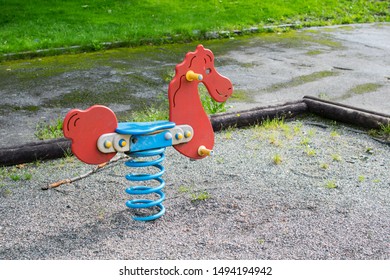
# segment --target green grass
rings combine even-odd
[[[207,114],[214,114],[219,113],[226,112],[227,108],[226,107],[226,103],[224,102],[219,103],[212,98],[207,91],[206,87],[202,84],[200,84],[199,89],[200,98],[204,109]]]
[[[84,1],[69,0],[65,1],[49,0],[0,0],[0,54],[78,45],[84,50],[97,50],[105,47],[104,42],[120,42],[124,46],[130,46],[146,44],[161,44],[169,42],[181,42],[206,38],[209,31],[228,31],[239,30],[243,31],[251,27],[258,27],[261,31],[266,25],[293,24],[299,26],[311,26],[368,22],[390,21],[389,5],[387,1],[365,0],[326,0],[322,1],[314,0],[278,0],[194,1],[184,0],[180,1],[162,0],[157,1],[137,0],[110,1],[106,0]]]
[[[63,120],[59,118],[49,123],[44,122],[40,123],[37,124],[35,134],[36,137],[41,140],[53,139],[63,137],[63,130],[62,132]]]
[[[372,129],[368,131],[368,134],[373,137],[380,138],[386,141],[390,141],[390,123],[386,123],[388,124],[380,124],[378,129]],[[369,152],[368,150],[367,152]]]
[[[138,111],[134,111],[131,116],[129,121],[134,122],[151,122],[161,120],[168,120],[169,118],[169,112],[167,107],[162,105],[151,105],[147,107],[146,107],[142,110]]]
[[[282,162],[283,161],[281,155],[279,154],[275,154],[272,158],[273,163],[276,165],[280,165]]]
[[[200,193],[193,193],[191,196],[191,201],[194,202],[199,201],[203,201],[211,198],[211,195],[206,191],[204,191]]]
[[[159,105],[151,105],[145,106],[144,110],[134,111],[128,121],[135,122],[145,122],[161,120],[169,120],[169,111],[168,100],[164,99]],[[202,105],[207,115],[225,112],[227,110],[225,102],[221,103],[214,100],[208,93],[206,88],[203,85],[199,87],[199,93]],[[161,98],[166,98],[164,97],[158,97]]]
[[[325,183],[325,187],[331,189],[337,188],[337,185],[335,181],[331,180],[326,182]]]
[[[380,124],[380,133],[384,134],[382,135],[390,136],[390,123],[385,124],[387,125],[383,124]]]

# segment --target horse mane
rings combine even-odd
[[[199,44],[194,52],[188,52],[182,62],[176,65],[175,70],[175,75],[169,85],[168,94],[172,101],[175,107],[175,98],[176,94],[180,89],[182,85],[182,78],[186,75],[187,71],[192,68],[194,59],[201,57],[205,60],[205,65],[209,58],[209,62],[213,62],[214,56],[212,52],[208,49],[204,49],[203,45]]]
[[[176,75],[181,75],[186,73],[192,66],[193,61],[194,59],[199,57],[200,56],[204,58],[205,59],[205,63],[207,63],[207,58],[212,62],[214,57],[213,53],[208,49],[205,49],[201,44],[197,46],[195,51],[193,52],[188,52],[185,57],[182,63],[178,64],[175,69],[176,71]]]

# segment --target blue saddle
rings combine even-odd
[[[172,122],[168,121],[156,121],[152,122],[134,122],[118,123],[118,125],[116,131],[117,133],[127,135],[140,135],[152,133],[156,131],[173,128],[176,124]]]

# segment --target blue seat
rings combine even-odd
[[[127,135],[140,135],[152,133],[159,130],[169,129],[175,127],[176,124],[172,122],[168,121],[156,121],[154,122],[134,122],[118,123],[118,126],[116,130],[117,133]]]

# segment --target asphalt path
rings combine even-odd
[[[234,86],[235,92],[228,104],[231,112],[261,106],[273,105],[296,100],[309,95],[383,113],[390,114],[390,24],[386,23],[353,25],[313,28],[277,34],[275,33],[256,36],[201,42],[215,53],[216,66],[220,73],[230,78]],[[75,108],[85,109],[97,103],[109,106],[118,114],[125,115],[135,110],[143,109],[145,104],[161,101],[161,97],[166,95],[167,87],[176,64],[181,62],[186,52],[195,50],[197,43],[129,49],[119,49],[94,53],[71,55],[6,62],[0,63],[0,139],[0,147],[22,145],[37,140],[35,134],[37,125],[49,123],[63,118],[70,109]]]

